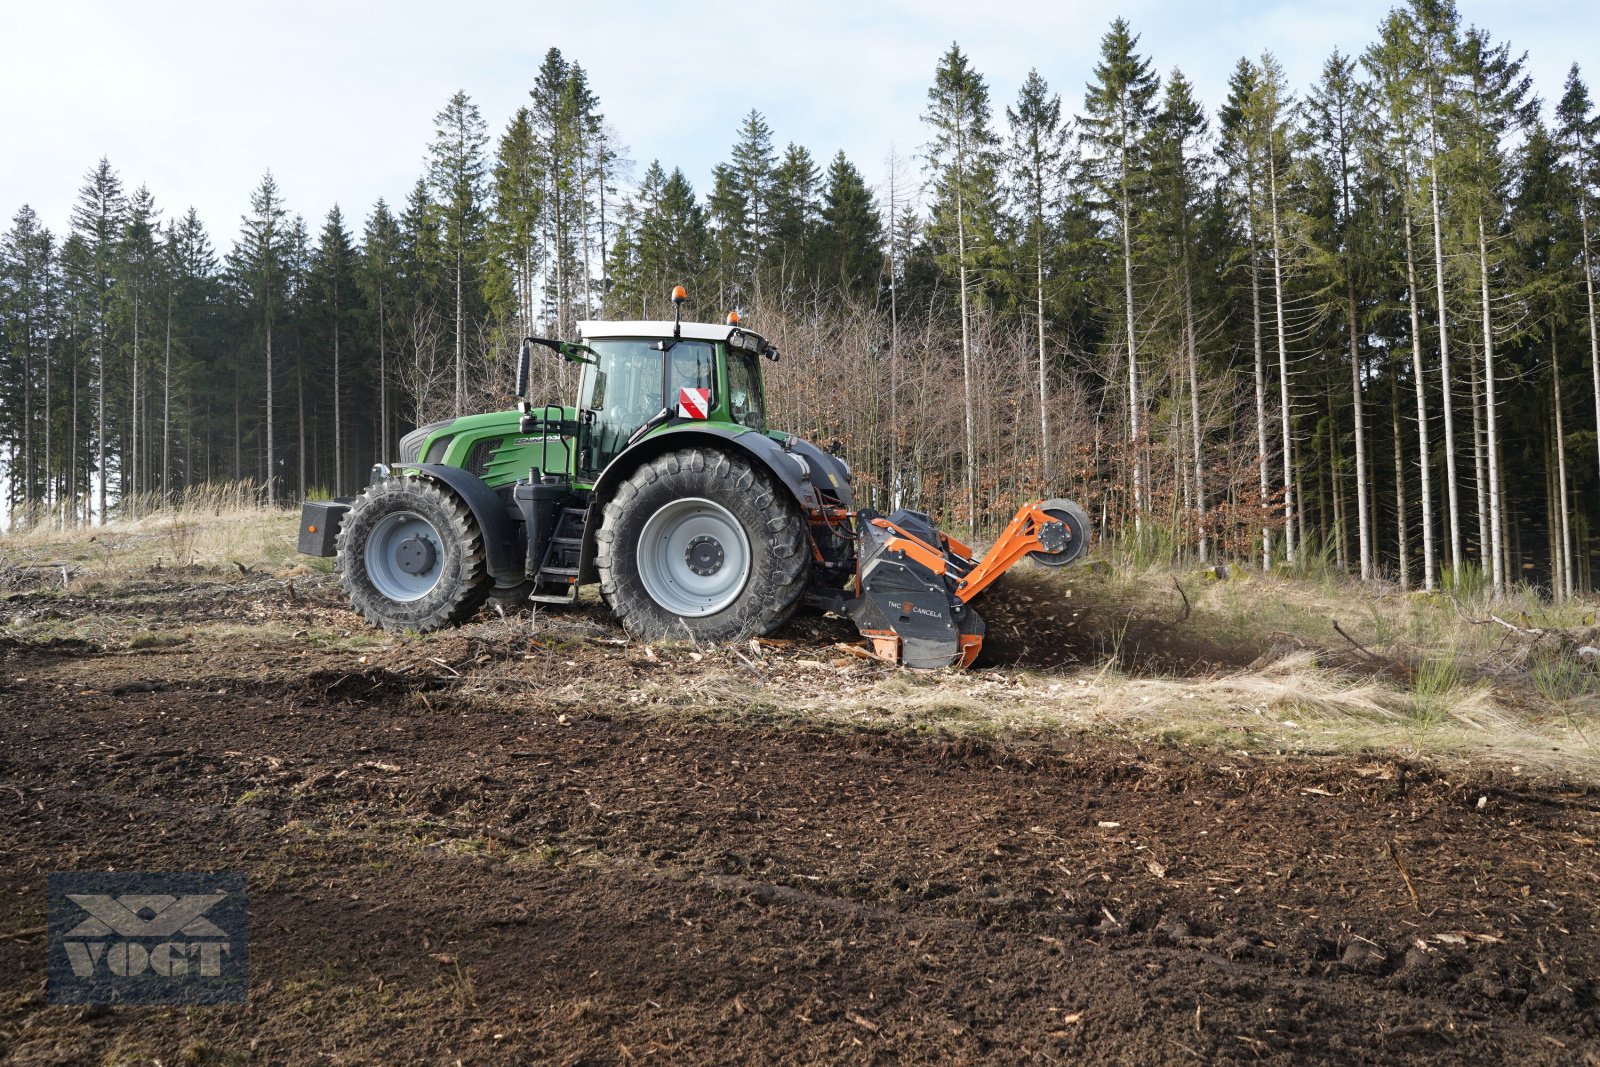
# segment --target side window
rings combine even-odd
[[[734,421],[746,427],[760,431],[765,431],[764,411],[759,370],[755,365],[753,356],[730,350],[728,362],[728,397],[730,414]]]
[[[670,406],[676,407],[680,388],[695,388],[711,390],[710,406],[714,407],[717,401],[714,377],[715,353],[712,344],[682,341],[673,346],[668,355],[669,360],[667,401]]]

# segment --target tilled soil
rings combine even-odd
[[[450,684],[483,660],[466,635],[430,654],[433,675],[352,663],[351,653],[251,639],[246,630],[230,645],[136,647],[10,639],[0,643],[0,1055],[12,1063],[809,1062],[1600,1062],[1599,793],[1487,771],[1411,765],[1388,758],[1283,759],[1150,748],[1081,735],[1006,744],[630,711],[638,657],[595,642],[564,644],[555,669],[613,677],[614,700],[550,701],[535,684],[489,700]],[[250,876],[252,997],[244,1007],[61,1008],[44,1003],[44,884],[49,871],[242,869]],[[273,615],[282,590],[196,578],[198,612]],[[773,656],[824,655],[834,637],[825,628]],[[55,613],[115,609],[55,596]],[[295,609],[338,620],[336,607],[298,602]]]

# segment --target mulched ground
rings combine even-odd
[[[1083,735],[1004,744],[630,711],[640,672],[693,677],[692,659],[650,664],[589,638],[559,644],[520,692],[490,700],[455,685],[463,673],[506,670],[471,633],[435,642],[427,676],[276,638],[256,640],[243,629],[233,643],[0,640],[0,1056],[13,1063],[664,1062],[1443,1062],[1600,1063],[1599,792],[1499,772],[1409,765],[1392,759],[1281,759],[1136,747]],[[252,998],[243,1008],[57,1008],[44,1004],[44,882],[49,871],[113,868],[245,870],[250,875]],[[0,619],[98,613],[142,634],[221,617],[346,619],[314,580],[288,601],[282,586],[245,576],[194,575],[98,597],[19,592],[0,604]],[[539,688],[553,673],[614,677],[614,698],[578,707]],[[827,656],[836,634],[804,629],[773,657]],[[602,617],[574,622],[611,641]]]

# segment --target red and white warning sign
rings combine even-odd
[[[708,419],[710,409],[710,388],[680,387],[678,402],[678,414],[679,418],[700,419]]]

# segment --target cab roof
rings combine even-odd
[[[585,340],[616,338],[672,338],[676,324],[669,320],[628,320],[618,321],[584,320],[577,323],[579,335]],[[687,322],[682,322],[680,335],[683,339],[705,341],[727,341],[734,331],[760,338],[759,334],[740,326]]]

